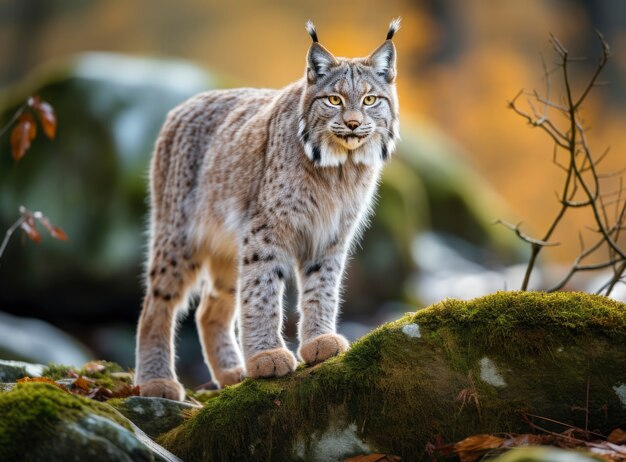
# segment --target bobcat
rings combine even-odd
[[[198,278],[204,281],[196,319],[206,362],[216,382],[223,386],[237,383],[244,377],[280,377],[293,372],[298,362],[282,340],[282,301],[286,278],[294,273],[299,291],[299,357],[307,364],[319,363],[348,349],[348,341],[335,332],[341,279],[350,246],[363,228],[371,206],[383,164],[393,152],[399,131],[394,44],[390,41],[399,27],[399,19],[391,21],[385,41],[367,58],[336,58],[319,43],[316,30],[309,20],[307,30],[312,39],[304,78],[280,90],[246,88],[205,92],[190,99],[170,112],[158,138],[151,165],[151,220],[146,295],[138,326],[135,379],[143,395],[182,400],[186,394],[175,373],[173,340],[177,310],[185,306],[188,293]],[[235,332],[235,318],[239,310],[239,346]]]

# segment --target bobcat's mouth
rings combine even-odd
[[[355,134],[343,135],[335,134],[336,137],[341,145],[348,149],[352,150],[362,145],[365,140],[368,136],[367,134]]]

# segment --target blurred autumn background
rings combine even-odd
[[[59,123],[54,141],[39,135],[22,160],[14,162],[6,133],[0,140],[0,229],[7,230],[19,216],[19,205],[42,211],[70,237],[64,243],[45,236],[38,246],[15,234],[0,261],[0,358],[77,364],[94,356],[133,366],[134,327],[141,305],[148,160],[155,138],[167,111],[193,94],[207,89],[243,86],[279,88],[301,77],[310,40],[304,30],[305,20],[314,19],[322,43],[338,56],[365,56],[383,41],[389,19],[402,16],[402,29],[396,38],[403,143],[385,172],[376,215],[352,261],[346,279],[341,330],[353,340],[380,323],[447,296],[468,297],[520,285],[528,249],[505,228],[492,225],[496,218],[522,224],[526,233],[538,236],[549,226],[559,205],[553,191],[559,191],[564,173],[552,164],[552,141],[506,107],[520,89],[545,89],[540,55],[552,63],[551,32],[577,56],[591,58],[577,63],[573,71],[574,84],[585,82],[595,65],[599,47],[594,28],[603,32],[613,54],[601,80],[607,84],[595,89],[584,105],[589,143],[597,153],[611,147],[601,171],[618,171],[626,167],[626,78],[626,4],[604,0],[541,0],[343,1],[247,1],[1,0],[0,7],[0,128],[32,94],[53,105]],[[533,287],[540,287],[578,254],[578,229],[585,229],[589,218],[573,212],[553,239],[562,244],[544,253]],[[180,369],[193,384],[209,380],[191,319],[184,322],[178,350]],[[583,277],[572,282],[571,289],[592,290],[592,280]],[[292,306],[286,331],[293,339],[296,319]]]

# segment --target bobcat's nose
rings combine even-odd
[[[360,122],[356,120],[347,120],[349,121],[345,121],[346,126],[352,130],[354,130],[358,127],[360,126]]]

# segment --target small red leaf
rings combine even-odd
[[[31,141],[36,137],[36,127],[35,122],[31,114],[27,113],[23,113],[19,118],[11,133],[11,139],[10,137],[12,151],[12,155],[15,161],[19,161],[24,155],[31,145]]]
[[[42,215],[38,217],[39,222],[43,225],[53,238],[64,241],[68,240],[68,237],[64,231],[60,228],[51,224],[48,218]]]
[[[41,235],[37,229],[36,230],[35,222],[32,216],[26,216],[22,222],[20,227],[28,237],[31,240],[37,244],[41,241]]]
[[[44,132],[49,139],[53,139],[55,137],[57,125],[57,121],[54,110],[50,104],[45,101],[40,100],[39,96],[35,96],[29,99],[29,105],[34,109],[38,116]]]

